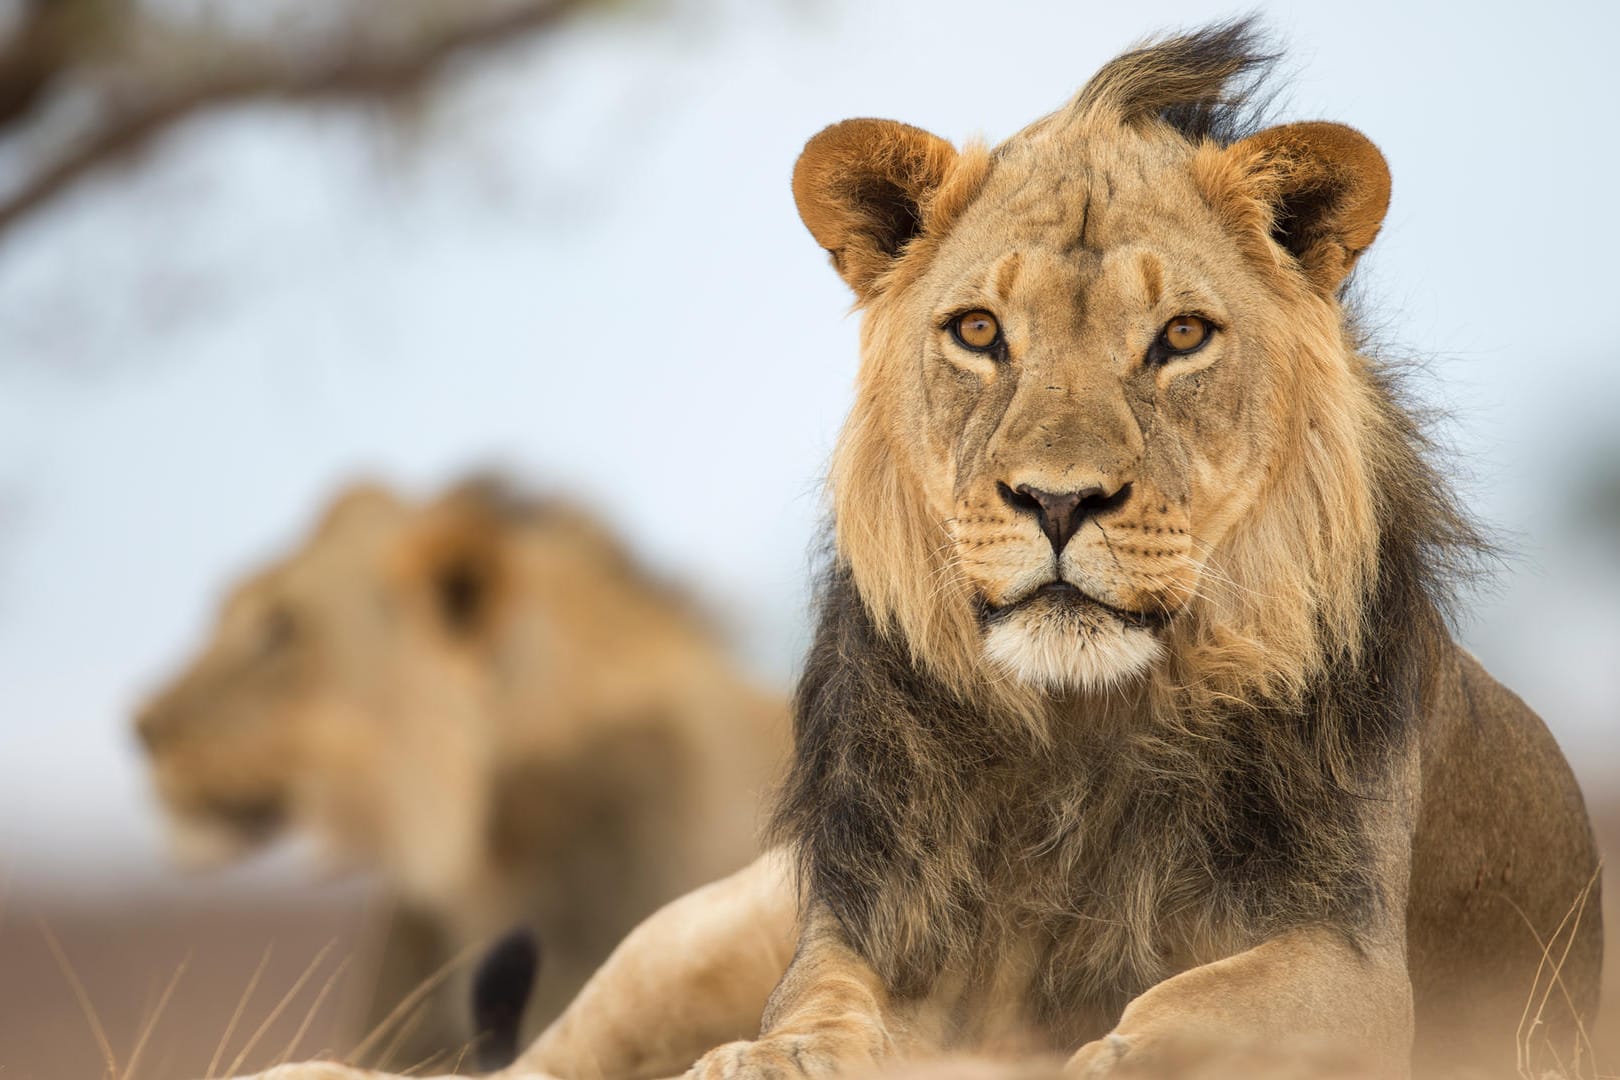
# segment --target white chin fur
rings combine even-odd
[[[1070,690],[1107,691],[1146,671],[1158,660],[1164,648],[1151,632],[1110,619],[1079,619],[1032,611],[1016,612],[992,625],[985,634],[984,647],[987,658],[1024,684],[1049,692]]]

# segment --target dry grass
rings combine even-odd
[[[240,908],[124,905],[111,901],[64,901],[34,896],[16,898],[0,917],[0,1080],[192,1080],[348,1047],[365,986],[359,946],[365,935],[366,914],[359,905],[295,904]]]
[[[10,897],[0,881],[0,1080],[198,1080],[267,1068],[279,1062],[324,1056],[363,1062],[405,1035],[428,986],[406,1001],[376,1030],[357,1038],[355,1023],[370,971],[358,948],[370,928],[361,902],[290,903],[234,908],[52,902],[40,897]],[[1548,1062],[1565,1077],[1599,1080],[1620,1075],[1620,947],[1607,950],[1603,1012],[1577,1046],[1551,1047],[1539,1039],[1538,1015],[1559,1005],[1563,991],[1556,972],[1576,920],[1591,916],[1578,906],[1544,945],[1544,967],[1528,994],[1521,1034],[1523,1080],[1545,1080]],[[1596,825],[1608,859],[1603,892],[1604,917],[1612,938],[1620,931],[1620,805],[1620,797],[1600,808]],[[1041,1066],[1025,1065],[1008,1072],[988,1066],[963,1064],[961,1076],[1040,1076]],[[418,1070],[458,1071],[458,1055],[449,1055]]]

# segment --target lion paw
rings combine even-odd
[[[312,1061],[278,1066],[243,1080],[370,1080],[378,1075],[370,1071],[357,1069],[333,1062]]]
[[[1398,1063],[1377,1060],[1357,1046],[1319,1036],[1284,1038],[1237,1033],[1216,1036],[1204,1033],[1166,1035],[1140,1032],[1127,1036],[1112,1034],[1083,1046],[1068,1060],[1063,1075],[1071,1080],[1106,1077],[1110,1080],[1287,1080],[1369,1080],[1403,1073]]]
[[[710,1052],[697,1062],[688,1073],[686,1080],[790,1080],[794,1078],[834,1076],[846,1069],[849,1062],[840,1062],[825,1038],[809,1035],[784,1035],[771,1036],[755,1041],[740,1041],[726,1044]]]
[[[1087,1080],[1109,1076],[1133,1048],[1131,1040],[1123,1035],[1111,1034],[1082,1046],[1069,1060],[1064,1069],[1064,1075],[1075,1080]]]

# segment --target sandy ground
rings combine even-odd
[[[54,934],[98,1015],[118,1064],[117,1080],[197,1080],[208,1075],[209,1063],[218,1056],[216,1075],[234,1062],[260,1026],[271,1021],[238,1067],[262,1067],[295,1053],[300,1058],[353,1048],[355,1020],[370,975],[364,943],[376,914],[362,899],[294,901],[212,908],[171,901],[160,905],[78,897],[71,903],[13,894],[0,912],[0,1080],[95,1080],[106,1075],[104,1055],[42,928]],[[1610,856],[1605,883],[1606,924],[1609,932],[1604,1013],[1594,1032],[1602,1075],[1620,1074],[1620,856],[1620,804],[1599,815],[1599,833]],[[130,1061],[153,1012],[182,961],[186,964],[132,1071]],[[272,952],[227,1044],[220,1042],[267,947]]]
[[[266,1021],[271,1021],[241,1064],[264,1067],[292,1051],[302,1057],[351,1048],[353,1019],[365,981],[365,904],[287,901],[267,906],[199,907],[179,903],[129,904],[78,897],[71,903],[13,895],[0,921],[0,1080],[95,1080],[108,1075],[103,1052],[67,975],[53,954],[46,932],[54,935],[98,1017],[117,1063],[119,1080],[192,1080],[205,1077],[218,1050],[217,1072],[231,1065]],[[227,1045],[220,1043],[267,947],[271,953]],[[176,971],[180,975],[134,1066],[130,1063],[148,1023]],[[331,988],[311,1015],[317,999],[330,981]],[[279,1016],[270,1018],[285,997]]]

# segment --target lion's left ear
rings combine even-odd
[[[395,554],[395,570],[418,606],[452,639],[469,640],[480,637],[491,623],[506,581],[502,528],[499,517],[464,493],[454,492],[424,510]]]
[[[1228,190],[1208,193],[1219,202],[1237,199],[1249,205],[1239,208],[1239,218],[1254,218],[1245,225],[1262,228],[1273,242],[1291,255],[1310,282],[1324,294],[1333,295],[1378,233],[1390,201],[1390,176],[1384,156],[1367,137],[1346,125],[1324,122],[1301,122],[1267,129],[1240,141],[1221,152],[1220,186]]]
[[[945,182],[959,154],[945,139],[897,121],[855,118],[828,127],[808,142],[795,167],[792,186],[800,216],[820,246],[829,252],[838,271],[863,302],[873,297],[879,277],[899,258],[907,244],[922,231],[936,193]]]

